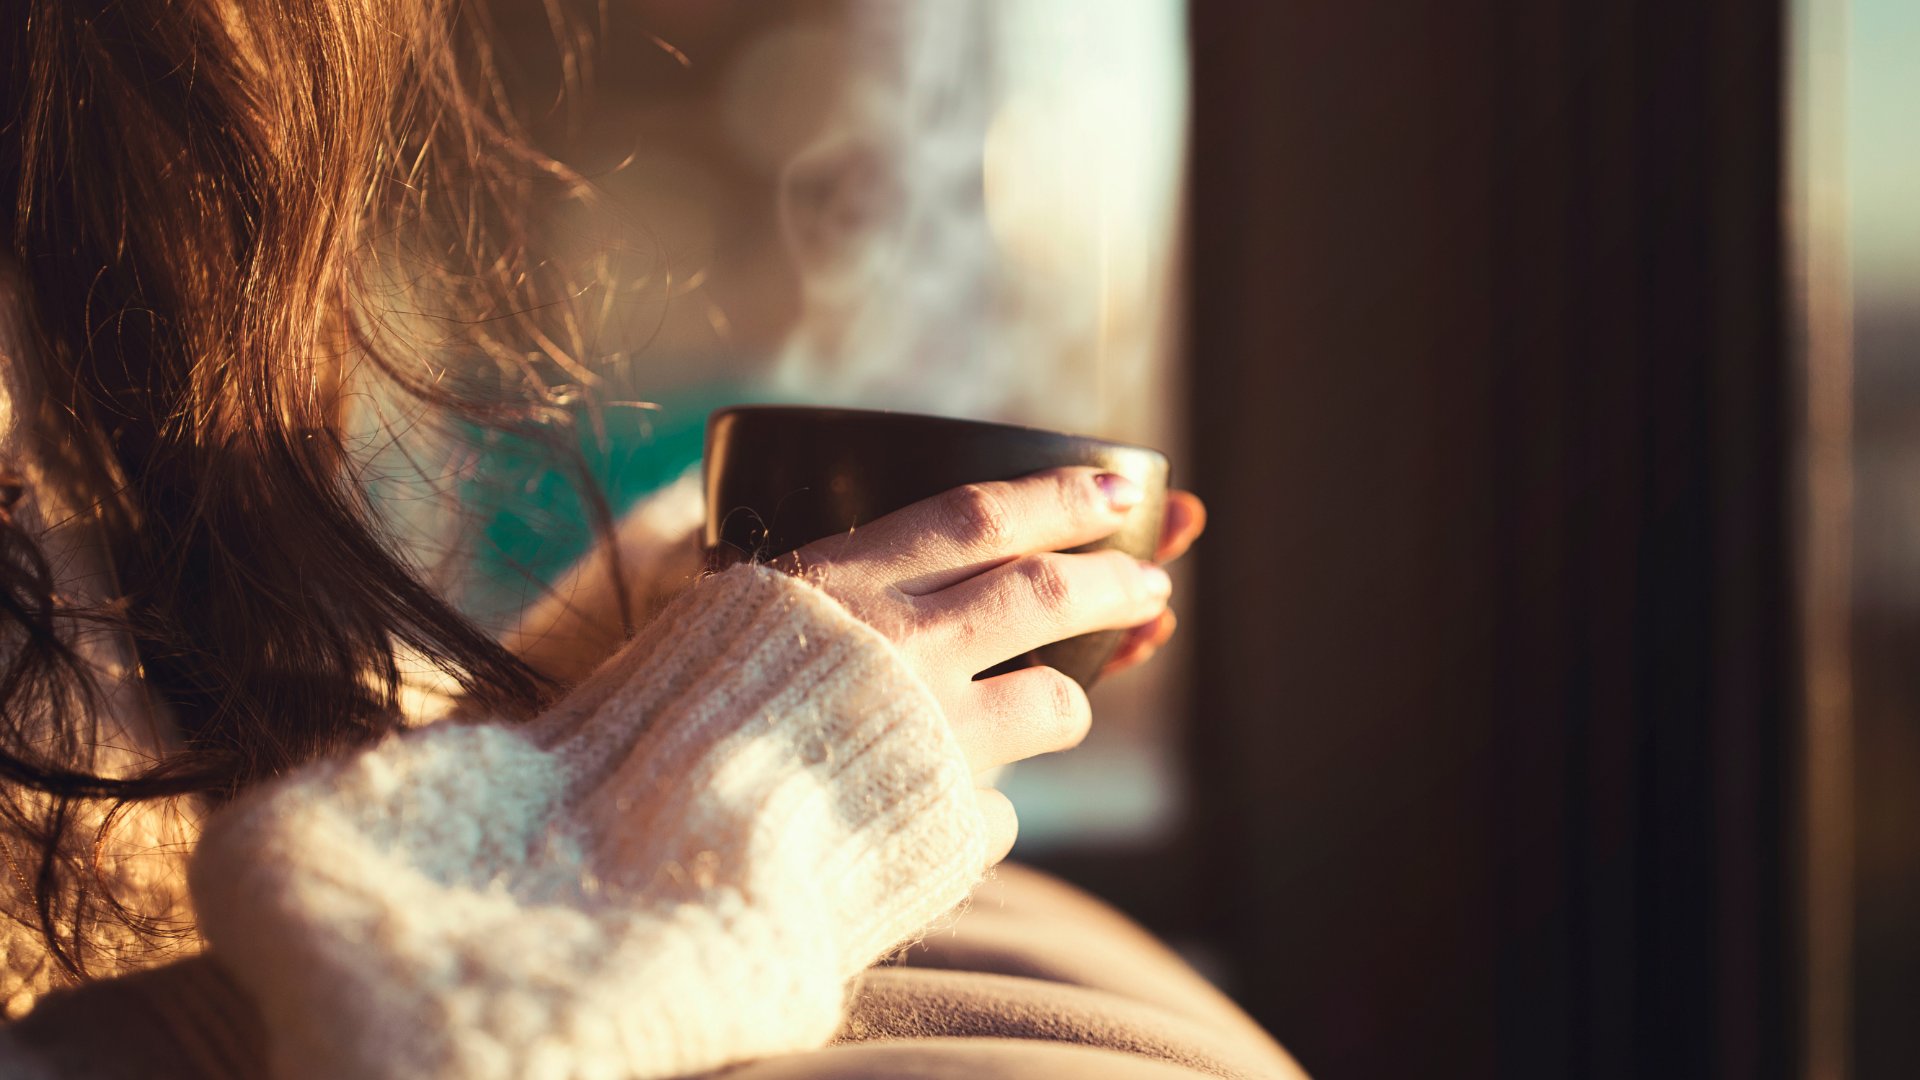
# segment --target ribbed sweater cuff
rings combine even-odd
[[[262,1007],[278,1068],[290,1075],[439,1076],[667,1075],[825,1042],[837,1024],[844,980],[962,899],[984,864],[984,832],[967,767],[931,694],[885,640],[809,584],[749,565],[699,582],[562,704],[524,729],[439,725],[412,732],[348,759],[319,765],[236,803],[210,824],[192,868],[195,900],[214,952]]]
[[[820,901],[833,905],[844,970],[850,975],[963,897],[984,864],[984,841],[970,774],[932,694],[883,638],[813,587],[766,567],[742,566],[696,584],[576,694],[577,702],[538,721],[534,736],[565,764],[573,812],[595,839],[594,863],[623,869],[609,884],[661,894],[713,879],[750,881],[761,874],[795,872],[821,885]],[[694,799],[649,797],[668,788],[700,793]],[[645,679],[625,675],[635,656],[644,656]],[[791,865],[798,851],[810,852],[806,867]]]

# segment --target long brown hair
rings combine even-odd
[[[0,486],[0,829],[27,842],[31,917],[68,973],[87,975],[91,928],[119,914],[111,890],[90,886],[101,845],[77,807],[205,793],[217,798],[330,751],[376,737],[396,726],[401,648],[452,672],[472,700],[505,717],[535,711],[555,689],[426,585],[370,503],[339,420],[342,365],[364,363],[444,417],[566,444],[551,434],[587,373],[565,282],[541,276],[522,211],[542,190],[576,194],[580,179],[529,149],[492,52],[485,10],[458,0],[0,0],[0,23],[10,27],[0,104],[0,213],[29,339],[13,373],[43,396],[15,410],[53,416],[58,477],[96,518],[119,581],[113,602],[84,608],[62,594],[39,538],[14,521],[13,502],[37,493]],[[149,695],[171,715],[184,749],[131,775],[101,775],[91,757],[98,700],[72,639],[76,626],[131,633]],[[437,327],[431,348],[401,332],[409,320]],[[405,278],[409,316],[378,299]]]

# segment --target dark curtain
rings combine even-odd
[[[1790,577],[1789,450],[1797,378],[1786,347],[1781,165],[1782,12],[1775,3],[1531,0],[1388,4],[1192,2],[1194,108],[1189,359],[1194,481],[1214,510],[1196,597],[1198,665],[1192,731],[1196,921],[1223,942],[1231,988],[1319,1077],[1773,1077],[1794,1070],[1790,746],[1797,686]]]

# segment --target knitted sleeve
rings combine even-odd
[[[825,1043],[838,1026],[846,980],[963,899],[985,862],[984,832],[967,767],[931,694],[880,636],[809,585],[762,567],[743,566],[697,583],[553,711],[524,727],[440,724],[402,734],[360,754],[310,768],[248,795],[210,822],[191,866],[191,889],[212,953],[256,1002],[268,1028],[275,1075],[287,1077],[661,1077]]]

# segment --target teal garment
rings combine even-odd
[[[589,550],[595,539],[586,507],[568,467],[557,466],[545,449],[521,439],[490,433],[475,433],[481,457],[461,491],[463,504],[480,525],[462,605],[474,618],[493,620],[514,615]],[[604,440],[583,420],[579,433],[578,450],[616,517],[640,499],[673,482],[701,460],[707,415],[716,408],[757,400],[753,391],[731,385],[710,385],[656,400],[659,409],[615,408],[604,410]]]

